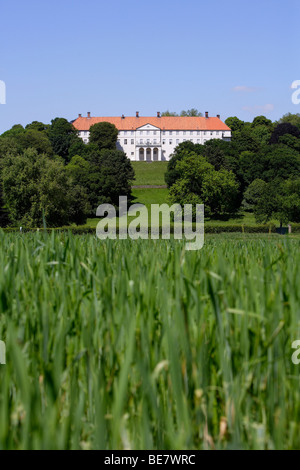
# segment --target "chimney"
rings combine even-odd
[[[78,114],[78,118],[81,118],[82,116],[82,114]]]
[[[87,114],[87,118],[90,118],[91,117],[91,113],[89,111]]]
[[[205,117],[206,119],[210,116],[208,116],[208,112],[205,112]]]
[[[139,118],[139,111],[136,111],[136,117]]]
[[[160,118],[161,117],[160,112],[157,112],[157,117]]]
[[[220,114],[217,114],[217,118],[220,119]]]
[[[123,113],[122,115],[122,119],[125,119],[125,117]]]

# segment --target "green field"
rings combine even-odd
[[[300,448],[300,368],[292,362],[292,342],[300,338],[299,303],[300,257],[300,239],[291,237],[230,235],[207,237],[204,247],[200,252],[185,252],[183,243],[172,241],[100,241],[93,236],[49,235],[40,232],[36,234],[1,234],[0,270],[0,340],[5,341],[7,350],[6,365],[0,365],[0,449],[209,449],[213,448],[290,449]]]
[[[167,169],[168,162],[131,162],[135,173],[136,177],[133,183],[135,185],[165,185],[164,175]]]

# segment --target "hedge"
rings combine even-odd
[[[209,234],[230,233],[276,233],[276,227],[274,224],[248,225],[211,225],[206,222],[205,227],[205,233]],[[69,231],[76,235],[85,234],[89,234],[96,235],[96,227],[84,226],[75,227],[73,226],[68,226],[66,227],[52,228],[48,228],[45,230],[49,233],[56,232],[64,232]],[[11,228],[7,227],[1,229],[4,232],[20,233],[19,228]],[[300,233],[300,224],[292,224],[292,233]],[[43,232],[45,229],[29,229],[23,228],[21,233],[34,232],[38,231]],[[173,225],[171,222],[171,233],[173,233]],[[195,225],[193,228],[195,229]],[[149,231],[150,233],[150,226]],[[161,233],[161,226],[160,231]],[[117,232],[118,234],[118,227]]]

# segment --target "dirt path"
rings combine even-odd
[[[167,185],[135,185],[130,187],[133,189],[166,189],[167,187]]]

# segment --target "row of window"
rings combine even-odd
[[[165,135],[171,136],[172,135],[180,135],[181,132],[185,135],[201,135],[201,132],[205,135],[214,135],[212,134],[219,135],[221,131],[183,131],[176,130],[178,131],[162,131],[162,134]],[[153,130],[155,131],[145,130],[146,131],[140,130],[142,131],[137,131],[137,135],[157,135],[157,131]],[[120,135],[134,135],[134,131],[120,131]]]
[[[200,131],[181,131],[176,131],[176,135],[178,135],[182,132],[184,136],[185,135],[197,135],[195,134],[200,135]],[[157,131],[152,131],[146,130],[148,131],[139,131],[139,135],[157,135]],[[204,136],[205,135],[220,135],[220,131],[203,131]],[[173,135],[173,131],[163,131],[162,134],[165,135],[169,135],[169,136]],[[79,133],[83,136],[88,136],[90,132],[86,131],[82,131]],[[134,135],[134,131],[128,131],[128,133],[131,132],[131,135]],[[123,131],[123,135],[127,135],[127,131]],[[122,135],[122,132],[120,132],[120,135]],[[175,132],[174,130],[174,134],[175,136]]]
[[[177,145],[182,142],[184,142],[188,140],[196,144],[201,144],[200,139],[176,139],[176,145]],[[157,144],[157,140],[155,138],[151,143],[149,139],[144,142],[143,138],[142,140],[141,138],[139,141],[139,144]],[[162,144],[165,145],[168,143],[170,145],[174,144],[173,143],[173,139],[167,139],[169,140],[163,139],[162,140]],[[128,141],[130,139],[124,139],[123,145],[127,145],[129,144]],[[131,145],[134,145],[134,139],[131,139],[130,142]],[[121,142],[122,141],[118,140],[118,143],[121,144]],[[205,140],[203,140],[203,143],[207,141]]]

